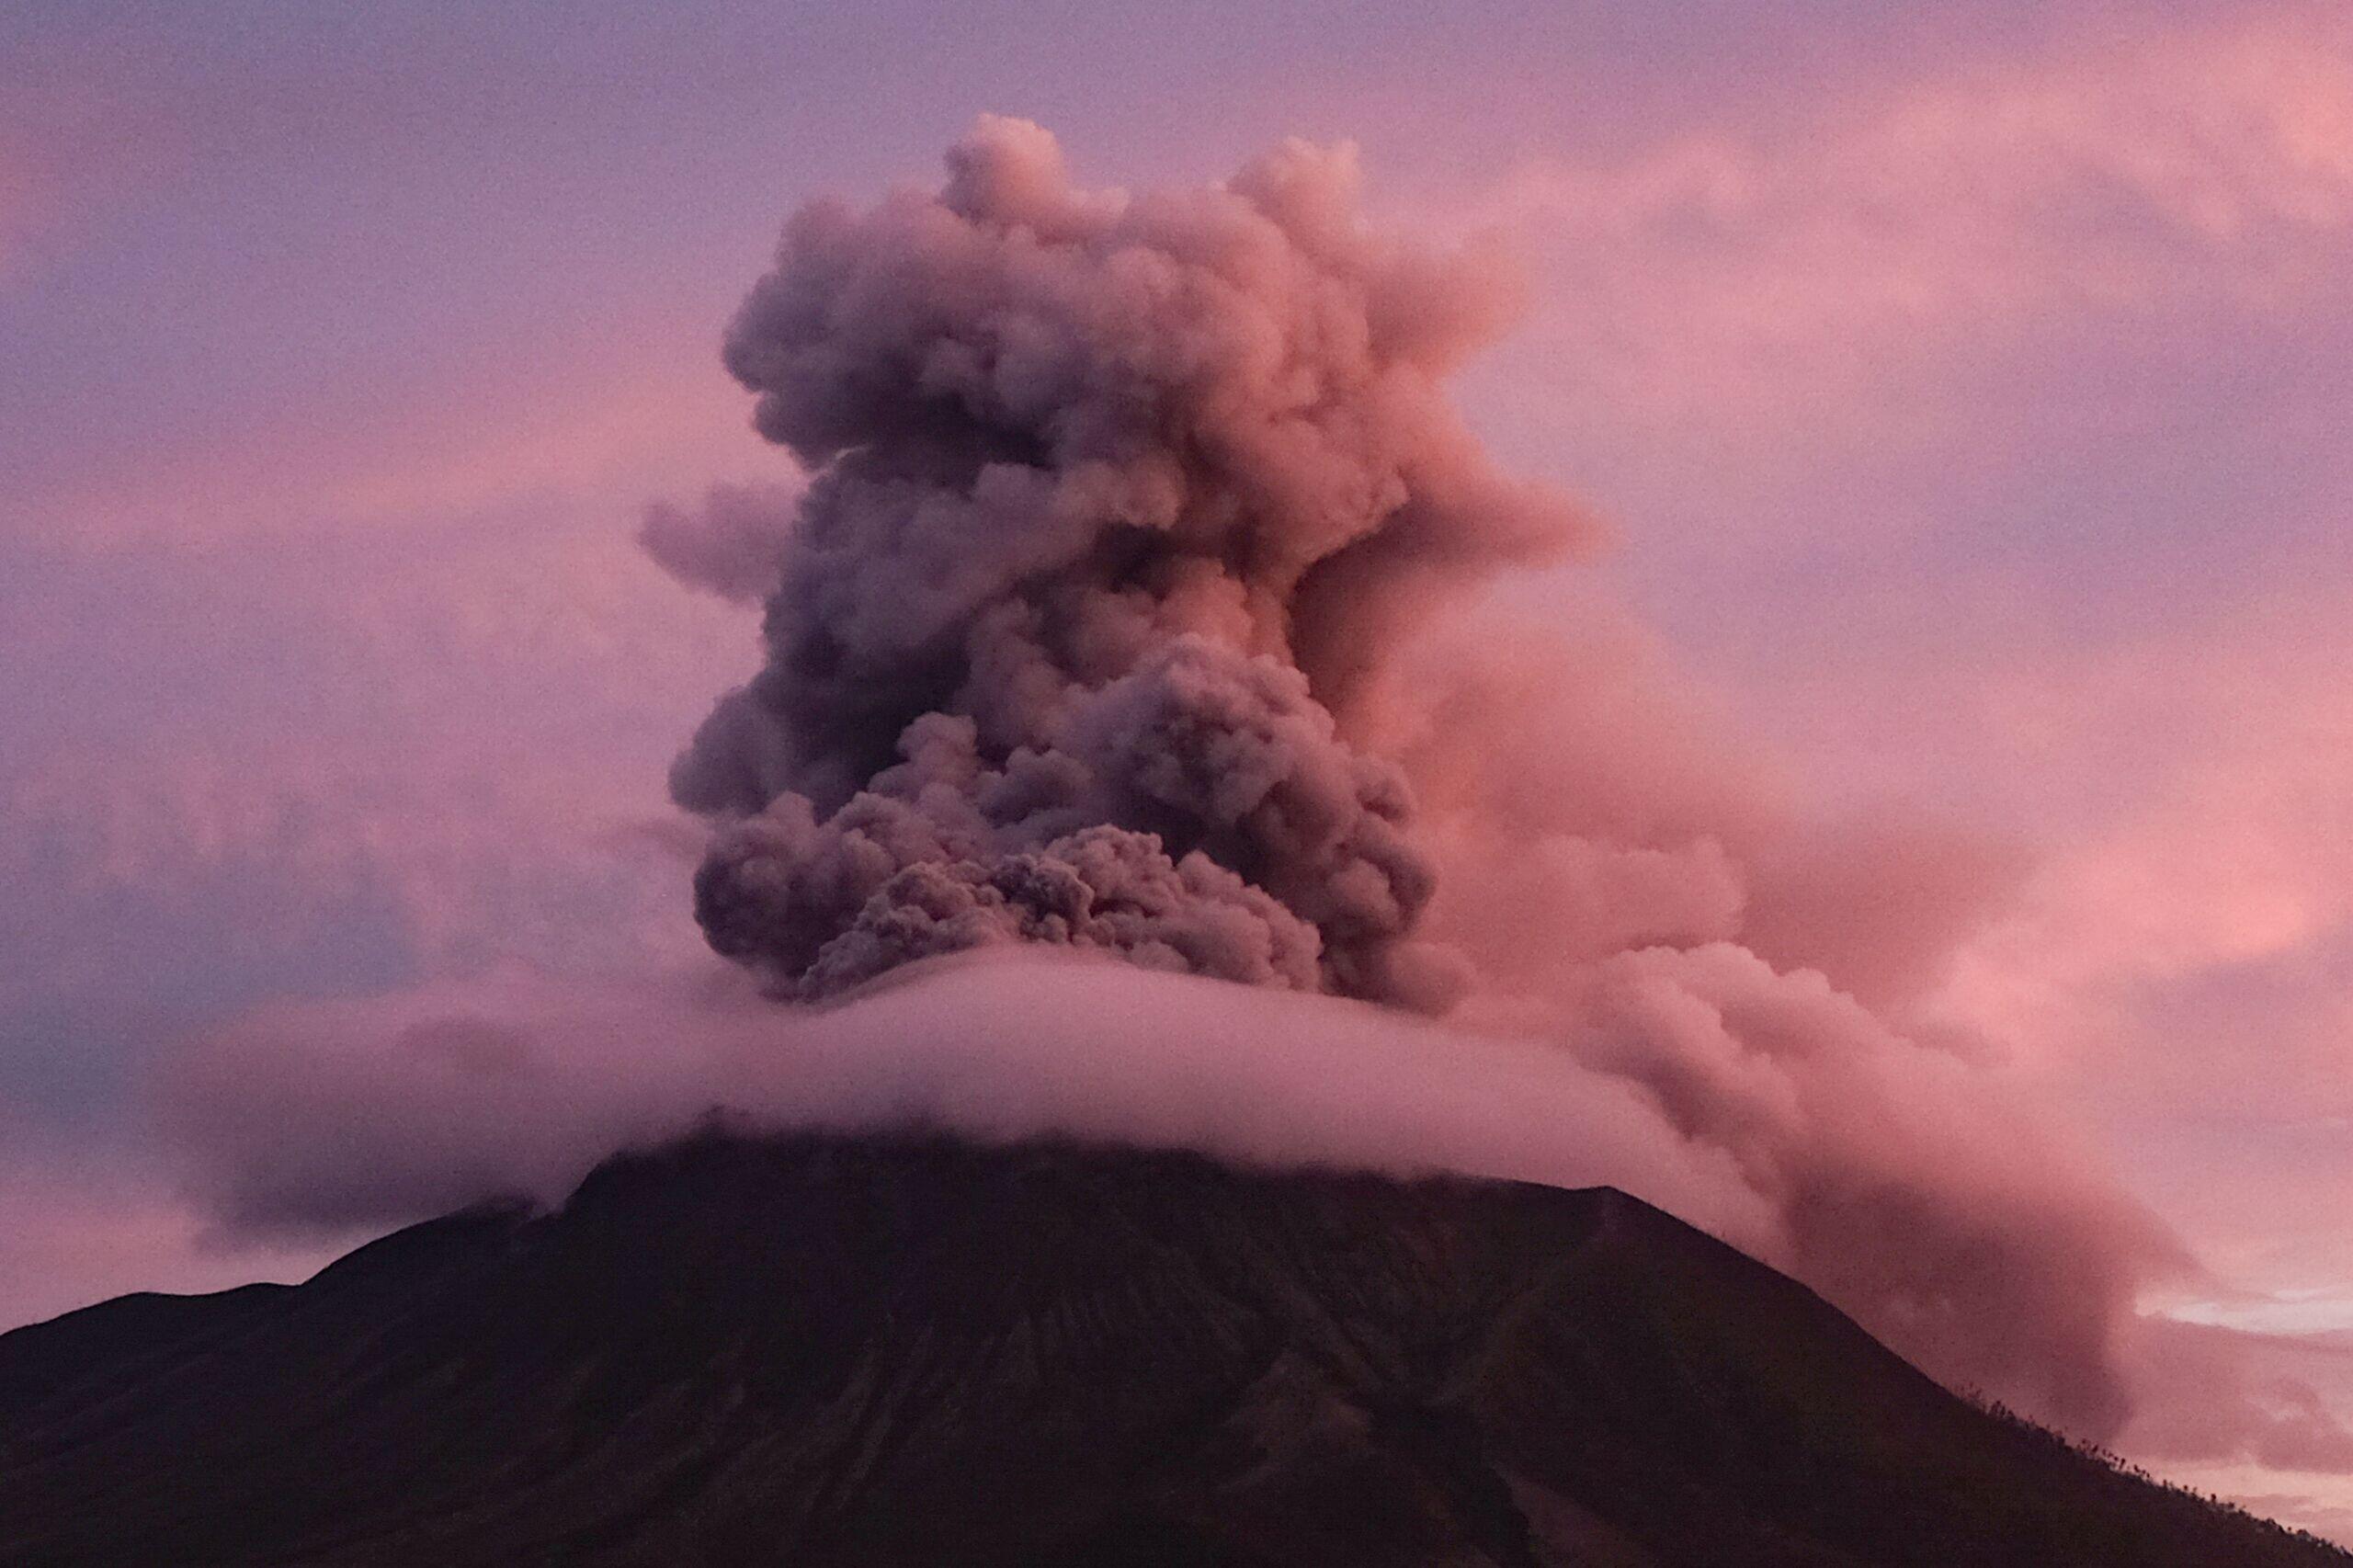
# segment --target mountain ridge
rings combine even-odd
[[[1679,1565],[2347,1563],[2345,1553],[2131,1477],[1947,1393],[1801,1285],[1622,1193],[1452,1178],[1237,1171],[1197,1155],[1040,1142],[985,1148],[936,1137],[751,1137],[719,1131],[600,1165],[556,1211],[493,1205],[414,1226],[352,1252],[304,1283],[189,1298],[125,1298],[0,1336],[0,1563],[904,1563]]]

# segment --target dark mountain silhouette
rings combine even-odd
[[[299,1288],[257,1286],[201,1298],[132,1296],[0,1336],[0,1563],[712,1564],[1328,1565],[2052,1565],[2209,1568],[2353,1562],[2315,1541],[2132,1477],[1945,1392],[1794,1282],[1619,1192],[1320,1174],[1241,1174],[1190,1155],[1033,1145],[995,1150],[920,1139],[752,1139],[716,1133],[601,1167],[559,1213],[484,1209],[417,1226],[356,1251]]]

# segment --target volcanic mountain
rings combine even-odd
[[[1797,1283],[1618,1191],[1319,1173],[1244,1173],[1188,1154],[1035,1143],[989,1149],[933,1138],[756,1137],[720,1131],[604,1165],[554,1213],[487,1207],[418,1225],[357,1250],[300,1287],[258,1285],[203,1297],[131,1296],[0,1336],[0,1561],[9,1564],[543,1564],[1556,1565],[2242,1565],[2353,1562],[2314,1540],[2137,1478],[1943,1391]]]

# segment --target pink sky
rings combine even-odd
[[[1017,7],[836,16],[716,5],[540,36],[518,11],[407,6],[331,21],[293,7],[32,6],[0,27],[36,85],[0,114],[0,1324],[138,1287],[209,1286],[304,1262],[217,1238],[172,1193],[141,1130],[141,1087],[194,1031],[259,1006],[472,978],[506,963],[584,975],[694,951],[662,770],[714,692],[754,666],[753,615],[665,578],[631,542],[646,505],[791,475],[752,435],[715,342],[788,207],[813,192],[920,178],[975,112],[1000,109],[1053,125],[1090,181],[1213,178],[1285,132],[1356,139],[1384,219],[1506,243],[1530,262],[1527,324],[1468,376],[1468,415],[1506,466],[1565,483],[1613,527],[1601,583],[1631,599],[1792,801],[1825,821],[1923,803],[2006,890],[1913,1005],[1922,1019],[2010,1042],[2006,1069],[2181,1232],[2213,1278],[2148,1308],[2288,1335],[2275,1375],[2353,1412],[2353,1241],[2339,1221],[2353,1196],[2353,23],[2335,4],[1888,7],[1824,1],[1792,7],[1480,6],[1434,24],[1415,7],[1155,10],[1155,30]],[[2341,1534],[2353,1528],[2353,1478],[2223,1451],[2167,1467]],[[1530,575],[1509,585],[1496,624],[1574,619],[1589,578]]]

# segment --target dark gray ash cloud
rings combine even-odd
[[[1563,497],[1496,474],[1444,397],[1445,376],[1507,315],[1515,289],[1490,259],[1425,252],[1372,236],[1357,223],[1351,155],[1290,143],[1220,187],[1124,198],[1074,187],[1051,137],[1028,123],[989,118],[950,154],[944,190],[894,195],[865,211],[826,201],[801,210],[727,335],[726,364],[757,397],[756,426],[813,473],[766,609],[766,667],[719,705],[673,773],[676,799],[719,823],[696,885],[698,915],[718,950],[760,968],[785,994],[817,998],[913,959],[1016,940],[1108,950],[1151,968],[1438,1008],[1456,988],[1452,970],[1413,935],[1435,884],[1402,773],[1352,742],[1345,716],[1381,651],[1449,585],[1559,553],[1585,527]],[[732,585],[745,551],[715,549],[726,571],[703,571],[695,546],[760,530],[689,528],[657,515],[648,544]]]

